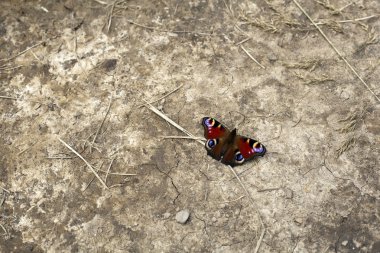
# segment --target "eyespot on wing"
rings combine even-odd
[[[229,131],[219,122],[213,118],[209,117],[204,117],[202,120],[202,124],[204,127],[204,135],[206,139],[215,139],[222,138],[226,135],[228,135]]]
[[[212,149],[218,144],[218,140],[216,139],[210,139],[206,141],[205,146],[207,150],[211,150]]]
[[[266,149],[264,145],[263,145],[257,141],[256,140],[244,137],[242,137],[239,139],[238,146],[240,151],[244,158],[247,159],[251,158],[255,156],[262,156],[266,153]]]
[[[236,163],[240,164],[244,162],[245,160],[243,156],[240,151],[236,151],[235,153],[235,157],[234,158]]]

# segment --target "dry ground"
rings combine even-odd
[[[299,0],[300,4],[350,62],[374,93],[370,92],[339,57],[292,0],[212,0],[110,1],[106,0],[66,1],[41,1],[1,0],[0,8],[0,252],[184,252],[253,252],[257,244],[260,252],[380,252],[380,103],[373,94],[379,95],[380,64],[380,2],[376,0]],[[234,168],[254,201],[253,205],[229,168],[207,156],[204,148],[197,141],[186,139],[165,139],[161,136],[185,135],[145,107],[139,107],[144,100],[154,101],[178,87],[176,91],[153,105],[170,118],[196,136],[202,137],[201,117],[212,115],[231,128],[237,127],[240,133],[260,140],[268,149],[267,156]],[[65,146],[59,138],[81,154],[94,168],[109,188],[105,189],[86,164]],[[191,212],[187,224],[176,223],[175,214],[184,208]],[[257,212],[261,215],[266,230],[261,241],[262,230]]]

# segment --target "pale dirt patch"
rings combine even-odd
[[[266,230],[259,252],[380,252],[380,174],[379,169],[380,117],[379,102],[352,73],[292,1],[132,1],[0,1],[0,59],[15,58],[0,62],[0,209],[0,252],[87,252],[96,250],[102,252],[252,252],[259,241],[261,229],[256,210],[261,213]],[[299,2],[379,97],[380,29],[380,2],[376,0],[362,1],[328,0]],[[163,139],[158,136],[184,135],[144,107],[138,106],[145,100],[152,101],[182,85],[181,89],[153,104],[170,118],[195,135],[202,137],[201,117],[213,116],[230,128],[237,127],[239,133],[259,139],[269,151],[264,157],[235,168],[255,202],[253,206],[228,168],[207,156],[203,147],[191,139]],[[107,182],[109,189],[104,189],[85,164],[57,139],[62,139],[81,154]],[[176,213],[188,209],[191,215],[184,225],[176,221]],[[260,67],[242,50],[241,45],[265,68]],[[109,114],[106,108],[112,98]],[[119,174],[138,174],[132,177]]]

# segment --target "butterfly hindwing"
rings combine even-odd
[[[251,159],[256,156],[262,156],[266,153],[266,149],[264,145],[263,145],[259,142],[253,139],[242,136],[237,136],[237,140],[236,140],[238,148],[239,148],[240,152],[245,160],[247,160]]]
[[[241,164],[257,156],[262,156],[266,153],[266,148],[262,144],[257,141],[253,139],[238,135],[236,135],[234,139],[233,143],[227,150],[223,156],[222,163],[228,164],[232,166]]]
[[[210,117],[204,117],[202,120],[202,124],[204,127],[204,135],[207,140],[205,144],[205,146],[209,155],[218,160],[220,160],[225,148],[225,142],[227,138],[230,134],[230,131],[219,122],[216,120]]]

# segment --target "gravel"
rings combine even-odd
[[[185,209],[186,210],[182,210],[177,213],[175,218],[178,223],[185,224],[189,218],[190,214],[189,210]]]

